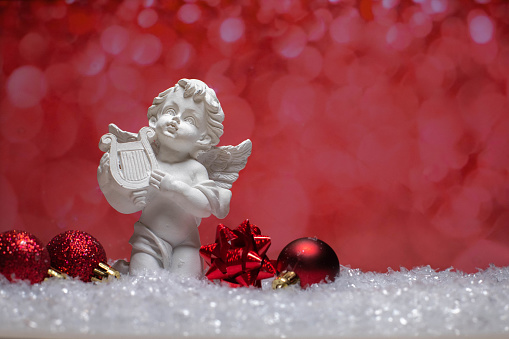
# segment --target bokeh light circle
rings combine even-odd
[[[283,34],[275,39],[273,43],[274,48],[276,52],[284,58],[294,58],[301,54],[304,49],[307,43],[307,36],[303,29],[298,26],[289,26]]]
[[[129,40],[129,32],[124,27],[116,25],[112,25],[104,30],[101,35],[101,39],[100,39],[103,50],[110,54],[117,55],[125,49],[128,44]]]
[[[147,28],[152,27],[158,20],[158,16],[157,12],[153,9],[149,8],[143,10],[138,14],[137,21],[140,26],[140,27]]]
[[[7,87],[6,85],[7,94],[13,106],[24,108],[32,107],[37,105],[45,95],[47,90],[47,85],[44,73],[38,68],[30,65],[26,65],[18,68],[12,72],[7,81]]]
[[[487,15],[478,13],[474,15],[469,21],[468,26],[471,38],[476,43],[481,44],[485,44],[489,42],[493,38],[494,30],[494,26],[492,21]]]
[[[133,41],[130,45],[131,59],[138,64],[143,65],[148,65],[152,64],[158,60],[161,55],[162,51],[162,44],[161,40],[157,37],[151,34],[142,34],[133,40]]]
[[[187,3],[189,4],[185,4],[180,7],[177,13],[177,17],[183,22],[187,24],[192,24],[199,20],[201,16],[201,11],[198,5],[191,3]]]
[[[238,40],[243,36],[244,32],[244,22],[239,18],[228,18],[221,23],[220,28],[220,36],[223,41],[230,43],[234,42]]]

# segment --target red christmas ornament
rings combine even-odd
[[[339,272],[340,267],[338,257],[332,248],[324,242],[315,238],[300,238],[289,243],[281,252],[277,260],[276,268],[279,275],[273,282],[273,289],[281,288],[300,281],[300,287],[305,288],[313,284],[327,281],[334,281]]]
[[[200,247],[200,254],[210,267],[207,272],[206,275],[209,280],[220,280],[229,283],[231,287],[250,286],[261,287],[261,280],[273,277],[276,272],[274,267],[266,255],[266,253],[271,243],[270,237],[261,235],[260,229],[256,226],[251,224],[246,220],[234,230],[232,230],[221,224],[217,227],[215,243]]]
[[[24,231],[12,230],[0,234],[0,274],[4,275],[9,281],[22,280],[28,280],[33,284],[38,283],[44,280],[50,267],[50,257],[48,251],[40,240],[33,235]]]
[[[52,267],[72,277],[78,277],[85,282],[101,280],[105,277],[112,276],[119,277],[119,273],[106,264],[107,259],[105,251],[103,247],[98,240],[86,232],[75,230],[70,230],[56,236],[48,243],[47,247],[51,260]]]

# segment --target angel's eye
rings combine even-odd
[[[172,108],[170,108],[166,110],[165,113],[166,114],[168,114],[174,116],[176,115],[176,111]]]
[[[195,119],[191,117],[187,117],[183,120],[186,122],[194,126],[196,125]]]

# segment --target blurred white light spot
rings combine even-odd
[[[482,44],[488,43],[492,39],[494,31],[494,27],[493,23],[489,17],[483,14],[474,17],[470,20],[469,24],[469,28],[470,34],[475,43]]]
[[[283,35],[274,40],[274,47],[278,54],[279,54],[285,58],[294,58],[300,55],[305,47],[307,43],[307,36],[303,29],[298,26],[290,26]]]
[[[81,74],[85,76],[93,76],[99,74],[104,68],[106,61],[106,57],[101,47],[94,43],[90,43],[88,47],[75,57],[74,63],[76,70]]]
[[[26,108],[36,106],[45,95],[46,94],[47,86],[45,76],[41,70],[33,66],[21,66],[12,72],[7,81],[7,94],[12,104],[17,107]]]
[[[420,25],[425,23],[427,18],[427,15],[422,12],[417,12],[413,14],[410,20],[410,21],[416,25]]]
[[[406,26],[400,23],[397,23],[390,27],[386,35],[386,42],[394,48],[398,50],[402,50],[409,46],[411,41],[411,37]]]
[[[426,13],[422,12],[417,12],[412,15],[409,21],[409,26],[414,36],[419,37],[424,37],[430,33],[432,29],[432,22],[430,18]]]
[[[330,34],[333,40],[339,43],[347,43],[350,41],[350,37],[348,29],[348,23],[347,19],[340,17],[338,17],[331,23],[330,28]]]
[[[129,40],[129,34],[127,30],[120,26],[114,25],[107,28],[102,32],[100,40],[101,46],[104,51],[111,54],[116,55],[123,51],[127,45]]]
[[[158,19],[158,15],[156,11],[152,9],[148,8],[150,9],[145,9],[140,12],[137,18],[137,21],[140,27],[147,28],[151,27],[152,26],[156,23]]]
[[[314,19],[307,29],[308,39],[310,41],[318,41],[323,37],[327,30],[329,21],[332,21],[332,15],[329,10],[322,8],[317,10],[313,12]]]
[[[186,41],[182,40],[174,44],[166,56],[166,65],[173,69],[178,69],[184,67],[189,61],[193,53],[193,46]]]
[[[139,37],[131,44],[132,48],[131,53],[132,60],[141,65],[146,65],[153,64],[161,56],[162,50],[162,44],[159,38],[150,34],[146,34]]]
[[[300,125],[309,121],[313,116],[315,114],[316,94],[311,86],[307,85],[293,87],[295,88],[288,88],[282,93],[281,102],[278,113],[278,118],[284,122],[294,123]]]
[[[222,39],[226,42],[234,42],[238,40],[243,36],[244,32],[244,22],[239,18],[228,18],[221,23],[220,30],[220,35]]]
[[[199,20],[201,15],[201,11],[199,7],[195,4],[186,4],[182,6],[181,6],[179,10],[178,9],[177,17],[183,22],[189,24],[193,23]]]
[[[360,31],[362,26],[358,13],[352,12],[347,15],[337,17],[330,23],[329,33],[332,39],[336,42],[340,44],[346,44],[356,40],[359,36]]]
[[[433,12],[438,13],[442,13],[446,11],[448,5],[447,0],[431,0],[430,5]]]
[[[28,60],[35,60],[40,57],[46,53],[48,47],[48,43],[44,37],[37,32],[30,32],[24,36],[21,40],[19,44],[19,50],[21,56]]]
[[[398,34],[396,26],[392,25],[387,32],[386,37],[386,42],[389,44],[391,44],[395,42],[397,38],[397,34]]]
[[[288,61],[288,69],[291,74],[299,75],[309,79],[312,79],[318,76],[321,72],[323,65],[323,57],[318,49],[310,46],[306,46],[303,51],[299,56]]]
[[[382,6],[387,9],[393,8],[399,4],[399,0],[382,0]]]

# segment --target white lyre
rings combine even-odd
[[[119,186],[128,190],[139,190],[148,186],[151,173],[153,170],[158,169],[158,163],[152,148],[151,143],[155,136],[154,130],[149,127],[143,127],[137,135],[127,132],[121,130],[112,123],[109,129],[110,132],[102,136],[98,147],[104,152],[109,152],[109,168],[112,176]]]

